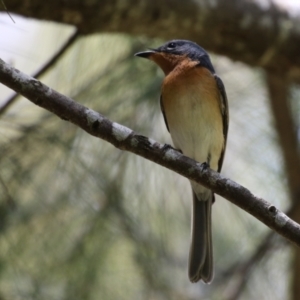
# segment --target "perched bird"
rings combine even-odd
[[[171,135],[174,146],[185,155],[207,165],[212,169],[220,172],[223,162],[226,144],[229,120],[227,98],[223,82],[216,74],[207,52],[201,47],[195,43],[187,40],[172,40],[157,48],[134,54],[138,56],[152,60],[162,69],[165,75],[162,85],[160,103],[166,126]],[[208,284],[213,278],[213,254],[212,243],[211,210],[214,197],[212,191],[194,182],[191,182],[193,194],[192,237],[189,259],[189,278],[191,282],[203,281]]]

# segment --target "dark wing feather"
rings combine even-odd
[[[163,115],[166,126],[169,132],[170,132],[169,127],[167,121],[166,115],[164,109],[162,99],[162,94],[160,97],[160,103],[161,111]]]
[[[220,93],[221,103],[220,101],[220,106],[222,115],[223,123],[223,124],[224,146],[218,163],[218,172],[220,172],[222,167],[224,157],[225,153],[227,138],[229,119],[228,102],[226,93],[224,85],[222,81],[218,76],[214,74],[215,79]]]

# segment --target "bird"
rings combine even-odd
[[[174,147],[185,155],[220,173],[222,167],[226,146],[229,120],[228,101],[224,85],[221,79],[216,74],[208,53],[196,43],[188,40],[175,39],[167,42],[157,48],[149,48],[145,51],[136,53],[135,56],[151,60],[161,68],[165,76],[163,80],[161,90],[160,105],[166,126],[171,136]],[[211,217],[212,213],[212,205],[215,201],[214,193],[209,189],[191,180],[193,198],[192,213],[192,229],[188,273],[190,281],[194,283],[201,280],[205,283],[211,283],[214,275],[213,258]]]

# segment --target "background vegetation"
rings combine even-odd
[[[215,279],[211,285],[192,284],[188,281],[187,266],[190,232],[190,213],[191,191],[187,180],[146,160],[118,150],[105,142],[93,138],[74,126],[33,105],[25,99],[10,100],[6,90],[1,85],[0,129],[0,299],[238,299],[299,299],[298,289],[299,253],[258,221],[218,196],[213,209],[213,230],[215,265]],[[223,79],[229,99],[230,115],[229,138],[223,173],[286,212],[293,204],[295,221],[300,218],[297,206],[300,186],[298,144],[299,109],[298,62],[295,54],[300,44],[295,45],[300,35],[294,32],[299,23],[298,18],[273,5],[261,8],[262,3],[245,1],[245,7],[234,1],[221,1],[200,3],[188,1],[184,7],[177,1],[145,3],[146,8],[152,7],[153,28],[146,28],[150,17],[139,4],[101,1],[59,4],[59,14],[55,9],[56,1],[40,6],[29,0],[25,10],[24,2],[16,0],[6,4],[11,11],[30,17],[68,23],[74,26],[35,21],[33,27],[15,15],[16,25],[11,23],[6,14],[1,17],[3,42],[2,56],[27,73],[34,73],[54,55],[69,38],[73,39],[55,62],[46,66],[39,78],[48,85],[117,122],[164,143],[172,143],[160,112],[158,101],[163,74],[154,64],[132,57],[135,52],[159,45],[169,38],[190,38],[212,51],[211,57],[218,74]],[[206,20],[208,15],[220,15],[213,26],[207,21],[192,24],[195,32],[186,31],[171,15],[171,11],[184,20]],[[270,18],[261,27],[251,20],[261,20],[262,15]],[[127,13],[119,26],[120,11]],[[15,37],[22,38],[15,45],[9,44]],[[10,26],[15,26],[14,35],[8,35]],[[243,12],[237,26],[236,13]],[[94,20],[96,14],[101,14],[98,25]],[[92,5],[98,5],[94,16]],[[112,10],[104,10],[111,5]],[[136,24],[144,18],[144,23]]]

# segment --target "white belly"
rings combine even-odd
[[[186,155],[196,160],[201,163],[205,162],[209,163],[210,167],[215,170],[218,170],[218,163],[224,144],[223,127],[222,118],[217,98],[208,99],[200,99],[197,90],[193,92],[190,88],[191,93],[183,95],[179,93],[174,96],[169,104],[169,107],[165,107],[166,116],[170,132],[175,148],[179,149]],[[201,194],[202,199],[210,197],[210,191],[198,184],[192,183],[193,190],[198,194]]]

